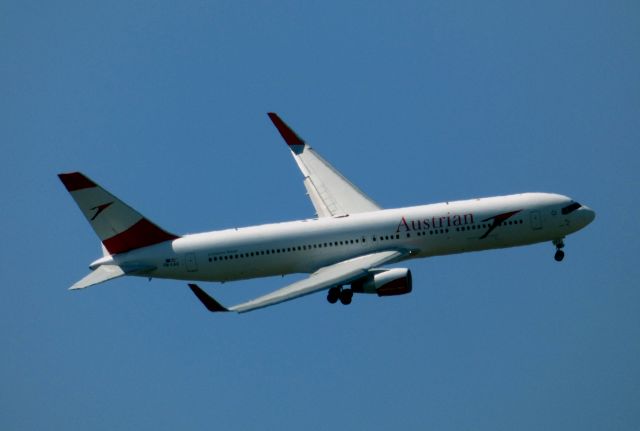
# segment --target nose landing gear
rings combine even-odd
[[[554,254],[554,259],[559,262],[563,260],[565,255],[564,251],[561,249],[563,249],[565,244],[564,245],[563,239],[558,239],[560,240],[553,240],[553,244],[555,245],[556,249],[555,256]]]

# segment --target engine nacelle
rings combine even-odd
[[[354,292],[376,294],[379,296],[389,296],[406,294],[412,292],[412,278],[411,271],[406,268],[395,268],[371,275],[366,278],[354,282],[351,286]]]

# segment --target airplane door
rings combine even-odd
[[[186,270],[189,272],[194,272],[198,270],[196,257],[195,253],[188,253],[185,258],[185,262]]]
[[[533,230],[538,230],[542,229],[542,221],[541,217],[540,212],[539,210],[534,210],[530,212],[530,218],[531,226]]]

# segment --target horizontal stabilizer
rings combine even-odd
[[[119,266],[115,265],[101,265],[95,270],[89,274],[69,288],[69,290],[73,290],[85,288],[94,285],[119,277],[124,275],[125,273]]]

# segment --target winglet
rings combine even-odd
[[[276,113],[271,112],[267,114],[287,144],[292,147],[297,146],[305,146],[305,141],[298,136]]]
[[[191,290],[195,295],[204,305],[209,311],[214,312],[228,312],[229,310],[223,306],[205,292],[195,284],[187,284]]]

